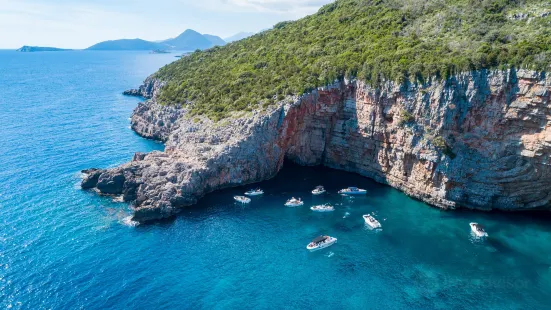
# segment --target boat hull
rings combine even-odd
[[[470,225],[472,233],[477,237],[488,237],[488,233],[486,232],[481,232],[476,229],[476,224],[472,223]]]
[[[290,207],[296,207],[304,205],[304,202],[299,202],[301,203],[286,203],[285,206]]]
[[[315,207],[311,207],[310,209],[315,212],[323,212],[321,213],[328,212],[332,212],[336,210],[334,208],[322,209],[316,209]]]
[[[331,246],[336,243],[337,243],[337,238],[331,238],[331,240],[322,244],[312,247],[308,246],[305,248],[311,252],[314,252]]]
[[[251,202],[251,200],[250,199],[245,197],[247,199],[241,199],[237,197],[234,197],[234,199],[235,201],[243,204],[247,204]]]
[[[382,227],[382,225],[376,220],[373,222],[371,222],[368,218],[364,217],[364,221],[367,226],[372,229],[377,229]]]
[[[343,190],[339,191],[339,194],[343,195],[354,196],[366,195],[367,193],[367,191],[365,190],[363,190],[352,192],[341,191]]]

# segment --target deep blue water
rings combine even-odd
[[[0,307],[16,309],[65,309],[240,308],[415,309],[543,309],[551,307],[551,218],[543,214],[516,214],[438,211],[395,190],[356,175],[327,169],[297,167],[289,164],[275,179],[259,184],[268,193],[246,206],[234,205],[231,196],[244,192],[244,188],[226,190],[209,195],[197,205],[171,220],[148,226],[128,227],[123,220],[129,214],[127,206],[79,189],[79,170],[90,167],[110,167],[130,160],[134,152],[162,149],[162,145],[140,138],[129,129],[129,116],[139,100],[122,96],[121,91],[138,85],[148,75],[163,65],[174,60],[174,55],[119,52],[18,53],[0,50]],[[304,248],[312,238],[322,233],[338,237],[338,244],[319,252],[309,253]],[[344,198],[334,194],[339,188],[355,185],[368,189],[368,197]],[[471,220],[485,224],[491,238],[481,241],[471,237],[468,224]],[[384,226],[381,232],[366,230],[361,215],[373,211]],[[335,213],[319,214],[309,210],[310,205],[329,201],[337,207]],[[282,203],[291,196],[302,197],[307,205],[297,208],[285,208]],[[308,193],[317,184],[325,184],[329,195],[314,198]]]

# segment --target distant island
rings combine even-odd
[[[46,52],[65,51],[70,51],[70,49],[64,49],[51,47],[47,47],[29,46],[24,46],[16,50],[18,52]]]
[[[137,38],[135,39],[122,39],[103,41],[86,48],[85,50],[102,51],[151,51],[155,54],[168,53],[172,50],[187,51],[204,50],[216,46],[222,46],[228,43],[240,40],[249,37],[255,33],[241,32],[224,40],[218,36],[207,34],[202,34],[192,29],[188,29],[176,37],[164,40],[154,41],[149,41]],[[16,51],[23,52],[63,51],[70,51],[73,49],[63,49],[50,47],[24,46]]]
[[[224,40],[217,36],[200,33],[190,29],[188,29],[178,36],[177,37],[165,40],[153,42],[140,39],[127,39],[113,40],[101,42],[86,49],[89,50],[148,50],[157,51],[180,50],[189,50],[206,49],[215,46],[221,46],[227,44]]]
[[[171,53],[170,51],[159,49],[155,50],[154,50],[149,53],[151,54],[167,54]]]
[[[251,36],[255,34],[256,33],[250,32],[240,32],[230,37],[224,38],[225,42],[230,43],[232,42],[241,40]]]
[[[141,39],[121,39],[119,40],[111,40],[98,43],[86,49],[87,50],[95,50],[110,51],[117,50],[121,51],[128,50],[161,50],[166,48],[166,46],[162,44],[153,42],[146,41]]]

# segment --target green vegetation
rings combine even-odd
[[[415,117],[412,114],[405,110],[402,110],[400,114],[400,125],[403,126],[404,126],[415,121]]]
[[[445,155],[449,157],[453,160],[456,156],[456,155],[452,150],[443,137],[439,136],[437,136],[432,140],[432,144]]]
[[[232,111],[250,111],[259,106],[266,107],[287,95],[299,95],[343,77],[358,77],[375,86],[388,79],[403,82],[407,80],[425,82],[429,77],[446,78],[458,72],[488,68],[504,68],[513,67],[546,70],[551,62],[551,16],[543,14],[550,10],[547,0],[339,0],[320,9],[318,13],[294,22],[283,22],[275,25],[273,30],[263,32],[241,41],[195,53],[161,69],[155,76],[168,82],[158,99],[165,104],[193,102],[192,114],[203,115],[215,120],[227,117]]]

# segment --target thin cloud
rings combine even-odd
[[[226,0],[228,4],[246,8],[254,9],[260,11],[270,12],[285,13],[291,13],[314,12],[322,6],[328,3],[332,2],[332,0]]]
[[[277,14],[286,15],[295,18],[299,18],[314,13],[323,5],[333,2],[335,0],[204,0],[195,4],[209,10],[217,11],[240,12],[256,12]]]

